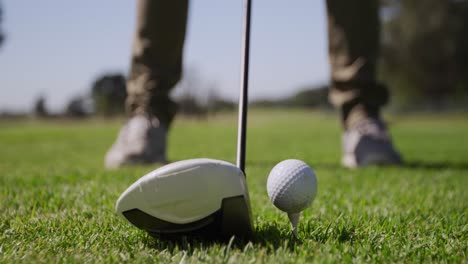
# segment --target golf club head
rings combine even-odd
[[[229,162],[211,159],[192,159],[172,163],[157,169],[142,177],[133,184],[121,195],[116,204],[116,211],[129,222],[137,227],[146,231],[153,235],[171,235],[197,233],[206,233],[225,236],[245,236],[251,233],[252,228],[250,202],[244,174],[239,168]]]

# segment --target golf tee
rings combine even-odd
[[[298,213],[288,213],[288,217],[290,221],[293,233],[294,236],[297,237],[297,228],[300,218],[300,212]]]

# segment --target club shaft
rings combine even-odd
[[[238,130],[237,153],[237,166],[245,173],[246,145],[246,129],[247,123],[248,101],[248,92],[249,70],[250,42],[250,35],[251,13],[251,0],[244,0],[243,12],[244,16],[243,21],[243,43],[241,59],[241,66],[240,89],[238,117]]]

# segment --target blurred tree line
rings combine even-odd
[[[389,85],[397,107],[409,110],[414,109],[424,109],[439,110],[460,107],[466,108],[468,104],[468,0],[386,0],[383,4],[383,23],[381,61],[381,72],[383,80]]]
[[[120,73],[106,73],[97,77],[92,83],[89,91],[84,95],[78,95],[71,98],[66,106],[64,114],[69,117],[86,117],[92,115],[97,115],[105,117],[119,116],[125,114],[125,100],[127,95],[126,84],[126,79],[124,75]],[[201,80],[200,76],[194,69],[189,69],[185,74],[183,79],[174,90],[175,94],[174,97],[179,106],[179,113],[196,117],[205,117],[206,115],[223,111],[230,111],[236,109],[236,103],[225,99],[218,95],[216,87],[212,84],[207,83]],[[43,117],[49,116],[46,105],[45,97],[41,95],[36,101],[34,109],[36,116]]]
[[[110,116],[114,115],[123,114],[125,110],[125,100],[127,95],[126,86],[126,81],[125,77],[121,74],[115,73],[117,74],[107,74],[100,77],[96,79],[92,85],[91,89],[91,93],[94,104],[94,112],[106,116]]]
[[[108,117],[122,115],[125,113],[125,100],[127,95],[126,86],[126,79],[124,75],[120,73],[106,73],[97,77],[92,83],[88,92],[84,95],[73,96],[69,101],[66,106],[64,114],[69,117],[81,118],[93,115],[99,115],[104,117]]]
[[[252,107],[258,107],[262,108],[269,107],[290,107],[323,109],[327,110],[331,110],[332,108],[328,101],[328,86],[324,85],[320,86],[315,86],[311,85],[309,86],[305,86],[301,88],[295,93],[289,96],[281,98],[275,99],[266,99],[256,100],[251,103]]]

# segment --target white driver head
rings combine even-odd
[[[121,195],[116,204],[116,211],[133,225],[154,235],[161,234],[169,234],[188,233],[200,230],[205,230],[202,232],[217,233],[228,236],[235,235],[245,235],[252,231],[250,203],[244,175],[240,169],[233,164],[223,161],[211,159],[192,159],[177,162],[164,166],[149,173],[138,180],[133,184]]]

